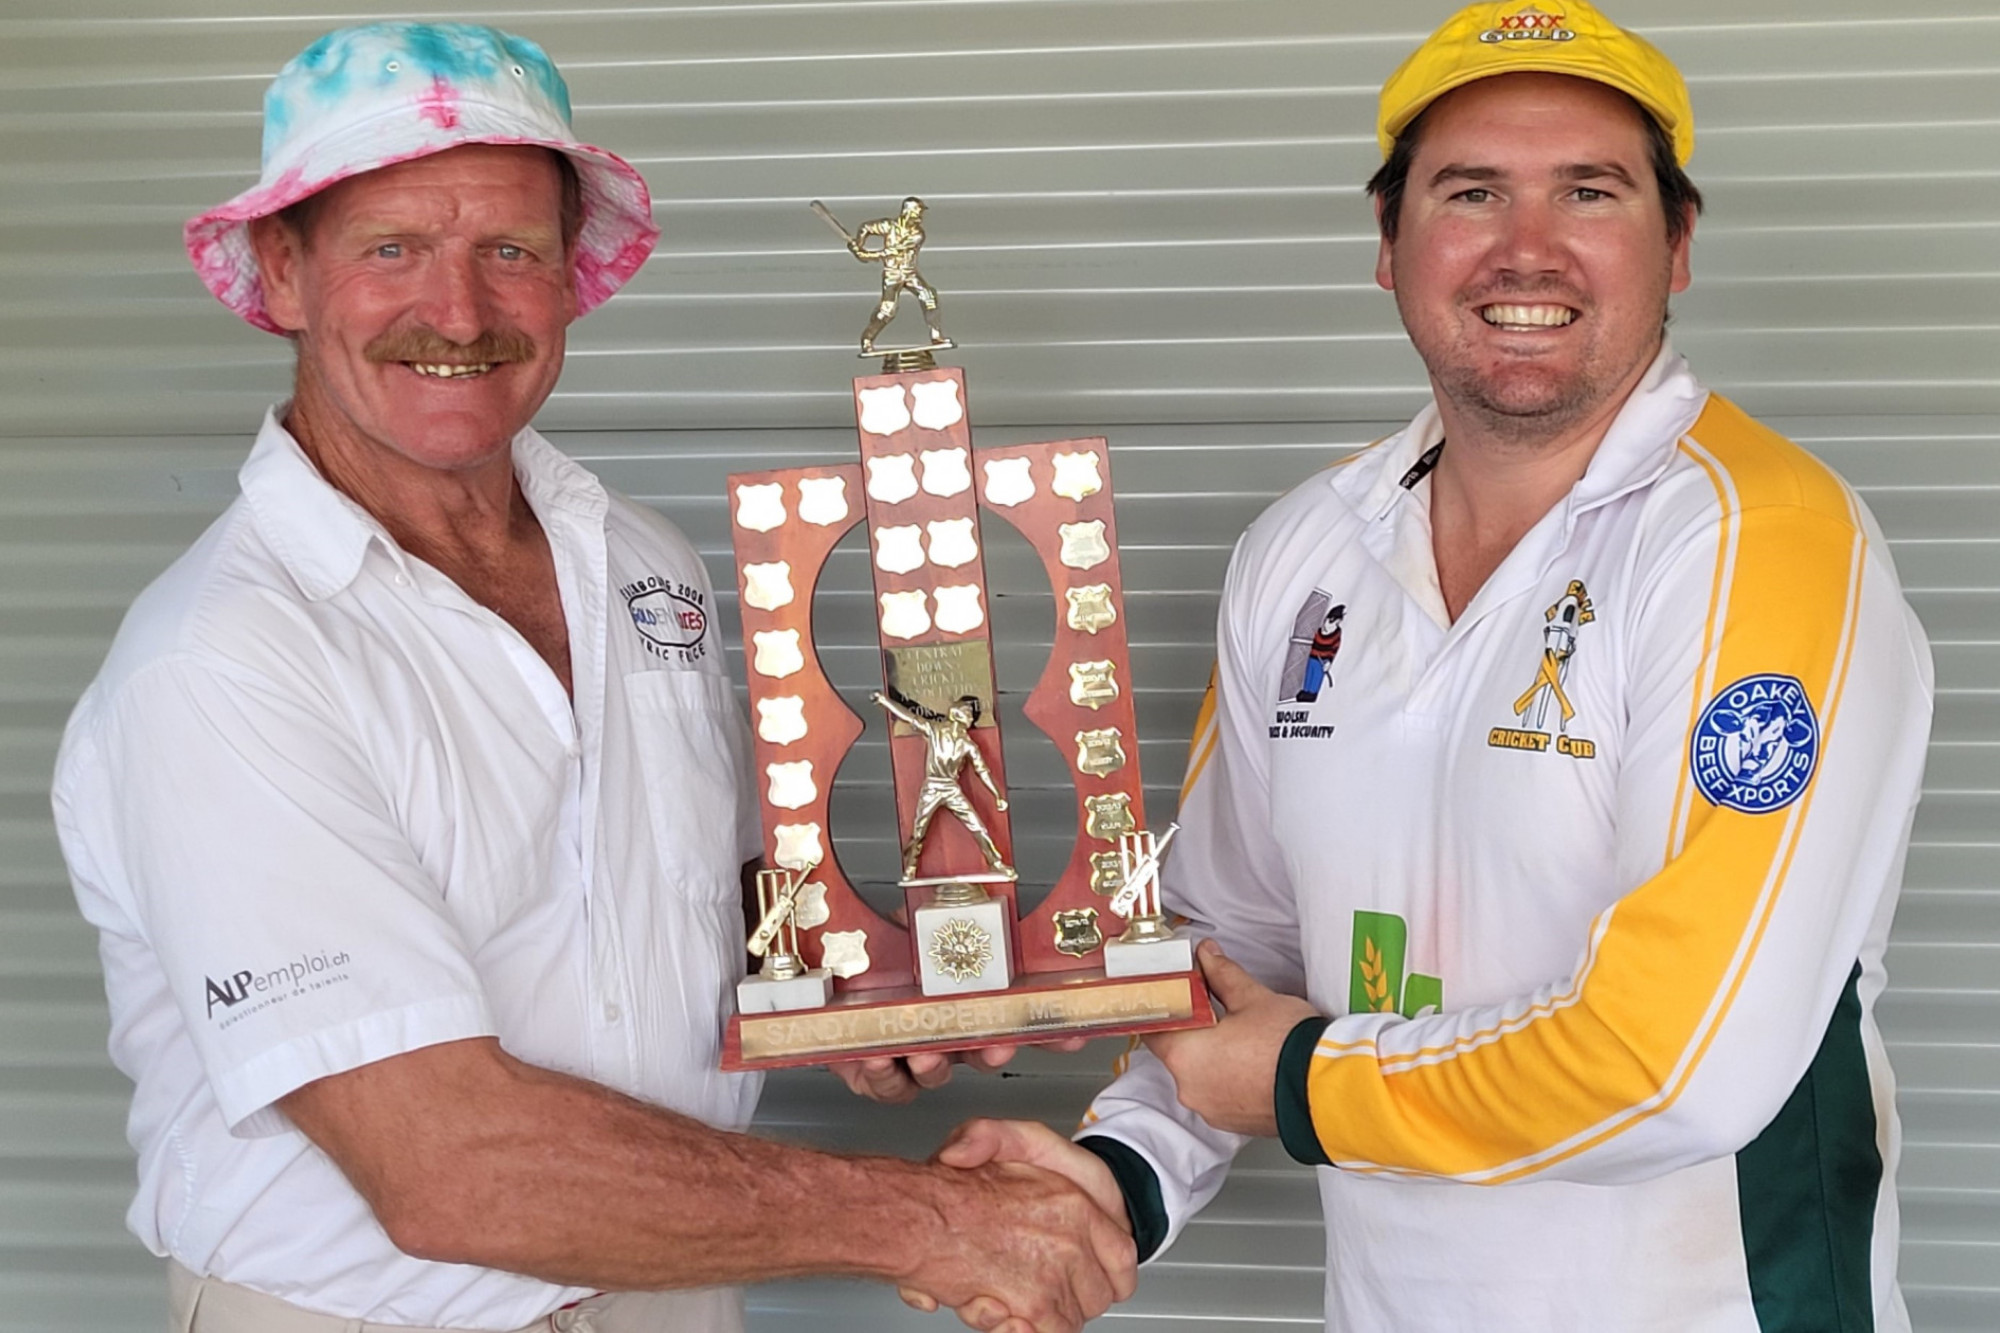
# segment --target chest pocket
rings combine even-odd
[[[748,767],[747,741],[727,678],[700,672],[651,670],[628,674],[625,683],[646,803],[662,870],[669,884],[688,897],[733,905],[739,898],[739,800],[747,792],[744,783]]]

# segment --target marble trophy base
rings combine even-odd
[[[977,902],[951,904],[934,902],[911,913],[913,942],[919,967],[919,987],[925,996],[955,996],[1007,989],[1012,979],[1009,955],[1010,921],[1005,901],[984,896]]]
[[[739,1012],[744,1015],[787,1012],[825,1007],[833,995],[833,979],[830,970],[812,969],[791,977],[780,979],[754,975],[739,981],[737,988]]]
[[[1195,968],[1194,940],[1181,931],[1168,930],[1156,936],[1135,941],[1120,939],[1107,940],[1102,947],[1104,973],[1110,977],[1130,977],[1189,972]]]

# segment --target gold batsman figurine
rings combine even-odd
[[[861,356],[876,355],[875,340],[896,315],[904,291],[918,298],[928,330],[930,350],[956,346],[941,329],[938,294],[924,279],[917,267],[918,254],[925,241],[922,219],[926,206],[920,198],[908,197],[895,216],[866,221],[853,235],[817,200],[812,201],[811,208],[839,234],[857,260],[882,264],[881,299],[860,340]],[[880,243],[870,246],[871,238]]]
[[[940,808],[947,809],[959,819],[978,844],[991,870],[1009,880],[1017,878],[1016,871],[1007,865],[989,830],[961,788],[961,778],[968,763],[995,798],[996,809],[1005,811],[1009,804],[999,791],[987,763],[971,739],[970,728],[977,722],[980,706],[978,699],[968,695],[952,703],[944,716],[876,690],[870,697],[897,719],[911,726],[924,738],[926,747],[925,773],[910,834],[903,851],[903,880],[913,882],[930,823]]]

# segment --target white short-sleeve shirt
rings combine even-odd
[[[694,548],[660,516],[611,493],[530,429],[513,442],[516,475],[550,542],[569,631],[575,699],[515,629],[395,543],[365,511],[327,484],[272,415],[240,473],[242,496],[135,604],[66,730],[53,791],[58,827],[82,911],[100,931],[116,1064],[137,1084],[130,1126],[141,1178],[128,1223],[144,1243],[192,1268],[326,1313],[408,1325],[513,1329],[584,1293],[510,1273],[417,1260],[399,1252],[337,1169],[273,1105],[307,1082],[432,1043],[491,1035],[526,1062],[575,1074],[730,1130],[748,1124],[760,1083],[718,1071],[721,1028],[743,949],[738,867],[758,849],[744,726],[724,670],[710,586]]]

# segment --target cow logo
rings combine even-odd
[[[1806,790],[1816,766],[1820,736],[1818,720],[1802,683],[1788,675],[1771,673],[1748,676],[1723,689],[1702,711],[1690,743],[1690,768],[1697,788],[1711,804],[1751,814],[1768,813],[1792,804]]]
[[[685,584],[648,576],[620,588],[635,628],[648,651],[668,661],[686,663],[706,656],[708,619],[701,590]]]
[[[1479,41],[1489,44],[1522,41],[1567,42],[1576,39],[1576,32],[1565,27],[1566,14],[1547,12],[1531,4],[1513,13],[1499,16],[1495,26],[1479,33]]]

